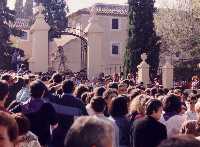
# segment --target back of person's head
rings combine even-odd
[[[104,93],[106,89],[103,87],[98,87],[94,89],[94,96],[103,96],[103,92]]]
[[[106,108],[106,104],[105,100],[101,97],[99,96],[94,97],[92,98],[90,103],[92,108],[95,112],[100,113],[104,112],[105,108]]]
[[[65,80],[62,84],[62,89],[64,93],[73,93],[75,85],[74,84],[72,80]]]
[[[77,119],[76,120],[69,130],[65,138],[65,147],[109,147],[113,145],[113,141],[112,137],[113,131],[113,126],[108,122],[110,121],[106,121],[93,116],[94,117],[80,117]]]
[[[180,98],[173,94],[169,94],[171,95],[167,95],[163,100],[163,108],[165,112],[167,112],[180,113],[182,105],[181,102]]]
[[[140,114],[144,115],[145,111],[145,106],[146,102],[150,99],[145,96],[147,95],[139,95],[137,96],[133,99],[131,100],[129,108],[130,113],[132,113],[136,112]]]
[[[62,75],[58,73],[56,73],[52,76],[53,82],[58,84],[62,82],[63,80]]]
[[[185,136],[178,136],[170,138],[167,139],[162,142],[158,147],[199,147],[200,145],[200,141],[191,136],[187,136],[183,135]]]
[[[118,93],[116,89],[108,88],[105,92],[104,90],[103,97],[105,100],[112,99],[112,97],[116,97],[118,94]]]
[[[6,96],[8,96],[9,92],[9,87],[7,82],[2,80],[0,80],[0,101],[5,100]]]
[[[1,76],[1,80],[4,80],[8,82],[11,80],[12,76],[9,74],[5,74]]]
[[[188,135],[192,135],[196,137],[198,137],[200,134],[199,129],[198,131],[199,127],[199,126],[196,120],[188,120],[190,121],[185,121],[182,125],[181,129],[180,130],[180,134]]]
[[[13,117],[9,114],[4,112],[0,112],[0,127],[2,127],[6,128],[7,133],[8,137],[11,142],[15,142],[17,140],[18,134],[18,127],[17,123]]]
[[[109,107],[109,111],[112,117],[120,117],[125,116],[128,112],[127,97],[123,96],[119,96],[117,97],[112,99],[110,109]]]
[[[151,88],[150,91],[150,96],[155,96],[157,93],[157,89],[155,88]]]
[[[118,90],[118,83],[114,82],[110,82],[112,83],[109,83],[108,88],[112,88]]]
[[[88,92],[88,88],[84,85],[82,84],[77,87],[76,88],[74,92],[74,94],[77,98],[81,98],[82,94],[86,92]]]
[[[159,108],[162,107],[162,102],[156,99],[150,99],[146,104],[146,112],[145,110],[146,114],[147,115],[151,115],[155,112],[158,112]]]
[[[13,114],[13,116],[15,119],[18,125],[19,131],[19,136],[24,135],[30,130],[30,122],[28,118],[24,115],[21,113],[15,113],[17,114]]]
[[[40,80],[36,80],[32,82],[31,81],[30,88],[30,92],[32,97],[35,98],[41,98],[43,95],[45,91],[44,85]]]

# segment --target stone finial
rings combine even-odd
[[[141,56],[142,62],[146,62],[147,58],[147,54],[145,53],[144,52]]]
[[[41,2],[38,7],[38,10],[39,14],[42,14],[45,8],[44,7]]]

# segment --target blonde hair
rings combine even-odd
[[[131,102],[129,108],[129,112],[132,113],[136,111],[139,113],[144,114],[145,112],[145,105],[148,100],[146,96],[147,95],[141,94],[143,95],[139,95],[134,98]]]

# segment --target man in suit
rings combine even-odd
[[[53,140],[52,144],[53,146],[62,147],[64,146],[64,139],[67,132],[73,123],[76,118],[84,115],[88,115],[87,111],[84,104],[80,99],[73,96],[73,93],[75,85],[74,85],[73,81],[69,80],[65,80],[62,84],[62,89],[63,93],[59,98],[57,97],[53,97],[49,98],[50,103],[54,106],[55,110],[58,115],[58,127],[54,130],[53,131]]]
[[[135,147],[157,147],[157,145],[159,145],[161,141],[167,138],[167,131],[165,125],[161,124],[158,120],[160,119],[162,112],[163,109],[162,104],[159,100],[151,99],[153,100],[148,101],[146,107],[146,117],[142,119],[136,120],[133,124],[131,132],[132,138],[132,146]]]

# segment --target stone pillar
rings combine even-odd
[[[170,62],[170,57],[168,57],[166,58],[166,62],[165,64],[162,68],[162,83],[164,88],[169,88],[167,89],[173,88],[173,74],[174,68],[172,64]]]
[[[147,56],[144,52],[141,56],[142,60],[143,61],[139,64],[141,65],[138,65],[138,82],[137,80],[138,83],[143,82],[144,84],[144,86],[146,86],[150,83],[149,72],[149,66],[146,62]]]
[[[94,77],[97,77],[98,75],[101,71],[102,64],[101,64],[103,59],[101,58],[102,56],[102,47],[103,41],[102,43],[103,34],[103,30],[101,26],[99,24],[98,19],[96,13],[95,7],[91,10],[92,12],[92,16],[89,21],[89,23],[85,30],[85,31],[87,34],[88,41],[87,64],[87,75],[90,80]]]
[[[48,32],[50,28],[50,27],[45,21],[45,17],[42,13],[44,9],[44,8],[41,3],[38,7],[39,13],[37,14],[35,23],[32,26],[30,31],[32,35],[32,56],[30,60],[30,70],[33,72],[47,72],[48,70],[49,65],[47,64],[49,63],[48,60],[49,53],[48,52]]]

